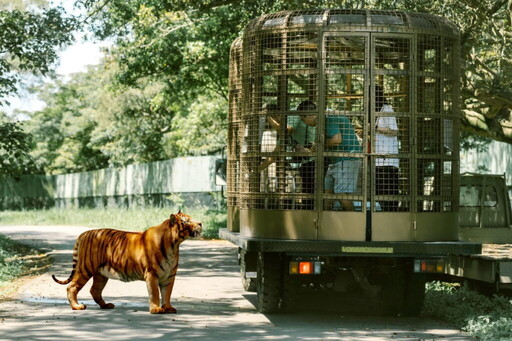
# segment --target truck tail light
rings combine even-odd
[[[316,275],[321,274],[321,262],[319,261],[291,261],[290,264],[289,269],[289,273],[292,275]]]
[[[414,272],[417,273],[444,273],[445,271],[445,260],[443,259],[416,259],[414,262]]]

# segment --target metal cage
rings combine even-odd
[[[459,30],[449,21],[433,15],[392,11],[327,9],[310,11],[285,11],[258,17],[247,26],[242,37],[234,41],[231,50],[229,91],[228,194],[229,229],[250,237],[323,240],[416,241],[457,239],[458,184],[459,172]]]

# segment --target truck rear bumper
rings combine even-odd
[[[365,256],[388,257],[421,257],[430,256],[435,257],[453,255],[465,255],[480,254],[483,246],[479,243],[458,241],[448,242],[370,242],[338,241],[296,240],[252,238],[244,237],[237,232],[228,231],[227,229],[220,229],[219,236],[228,241],[247,251],[254,252],[271,252],[304,253],[319,254],[337,256]]]

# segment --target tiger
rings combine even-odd
[[[53,280],[59,284],[67,284],[67,297],[73,311],[86,309],[86,305],[77,303],[77,294],[92,277],[93,282],[90,292],[95,302],[103,309],[112,309],[116,306],[111,303],[106,303],[102,296],[102,292],[109,279],[116,279],[124,281],[144,280],[147,285],[149,300],[149,312],[153,314],[176,313],[176,309],[171,304],[171,296],[178,268],[179,254],[179,246],[185,239],[199,237],[202,231],[202,224],[193,220],[189,215],[185,214],[180,211],[176,214],[171,214],[169,219],[156,226],[151,227],[143,232],[129,232],[112,229],[97,229],[84,232],[77,238],[73,251],[73,262],[71,274],[67,280],[59,280],[52,274]]]

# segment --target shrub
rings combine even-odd
[[[496,340],[512,338],[512,301],[505,297],[496,295],[492,297],[487,297],[458,284],[453,284],[438,282],[427,283],[425,304],[424,309],[425,314],[447,322],[467,332],[471,335],[482,340]]]

